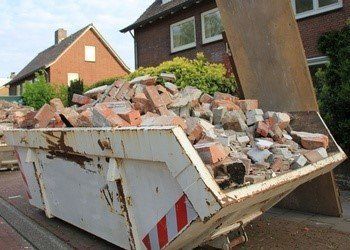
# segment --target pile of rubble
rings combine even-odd
[[[32,117],[34,117],[36,113],[35,113],[33,108],[23,106],[18,104],[0,100],[0,144],[4,143],[3,139],[3,135],[2,131],[8,129],[12,128],[14,126],[12,125],[16,120],[20,121],[20,117],[25,118],[23,117],[29,113],[32,113]]]
[[[218,92],[213,96],[206,94],[194,87],[187,87],[181,90],[174,84],[175,76],[171,74],[162,74],[160,79],[162,83],[158,84],[156,77],[146,76],[136,78],[129,82],[119,80],[111,86],[106,86],[90,91],[83,96],[75,94],[72,101],[77,104],[73,107],[65,108],[59,99],[53,99],[50,103],[43,106],[36,114],[29,112],[15,121],[15,125],[24,128],[100,127],[151,126],[163,126],[174,125],[182,127],[196,150],[221,188],[232,188],[264,181],[292,170],[300,169],[309,163],[314,163],[327,157],[328,137],[324,135],[293,131],[290,125],[291,117],[287,113],[271,112],[263,112],[259,107],[257,100],[240,100],[232,95]]]

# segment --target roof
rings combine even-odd
[[[202,0],[173,0],[167,3],[163,4],[162,5],[162,0],[156,0],[153,4],[149,6],[146,10],[134,23],[127,27],[119,31],[124,33],[144,25],[157,19],[173,13],[181,10],[184,8],[196,3],[200,2]]]
[[[40,70],[41,69],[45,69],[51,66],[63,53],[69,49],[71,45],[81,37],[84,33],[90,29],[92,29],[105,45],[107,48],[115,57],[126,71],[130,71],[126,64],[122,60],[107,42],[93,25],[94,24],[90,24],[85,27],[79,30],[66,38],[59,43],[52,46],[41,52],[30,62],[7,84],[12,84],[22,80]]]

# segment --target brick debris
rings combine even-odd
[[[171,74],[162,74],[161,79],[163,83],[159,83],[157,77],[146,76],[138,77],[130,81],[119,80],[110,86],[99,87],[82,95],[75,94],[73,98],[74,106],[65,108],[59,99],[54,99],[36,112],[31,110],[14,115],[14,123],[16,127],[29,129],[34,128],[107,127],[152,126],[179,126],[183,129],[206,166],[221,188],[236,188],[246,185],[262,182],[293,170],[300,169],[308,164],[317,162],[328,157],[327,150],[329,143],[329,139],[327,135],[295,131],[290,127],[291,116],[287,113],[269,111],[265,112],[259,108],[259,100],[241,100],[230,94],[218,92],[211,96],[194,87],[188,86],[180,90],[174,83],[176,77]]]

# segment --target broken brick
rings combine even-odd
[[[216,142],[212,142],[210,143],[203,143],[197,144],[194,146],[200,156],[204,162],[204,163],[209,164],[213,164],[223,160],[227,157],[228,154],[225,149],[220,143]]]
[[[269,128],[270,130],[269,126],[264,122],[260,121],[257,124],[256,133],[263,137],[267,137],[269,133]]]
[[[328,157],[328,154],[325,148],[320,148],[313,150],[309,151],[304,154],[305,158],[311,163],[315,163]]]
[[[179,91],[178,92],[178,87],[174,84],[170,82],[165,82],[165,84],[164,85],[167,90],[173,95],[177,94]]]
[[[61,100],[62,99],[56,98],[53,99],[49,101],[51,102],[49,102],[51,106],[52,107],[53,107],[55,111],[59,111],[59,112],[63,110],[64,108],[64,106]]]
[[[77,122],[78,116],[79,118],[79,113],[77,113],[74,109],[70,108],[65,108],[60,112],[60,116],[63,122],[66,126],[67,127],[77,127],[78,123]]]
[[[123,119],[128,122],[131,126],[139,126],[141,123],[141,116],[139,111],[135,110],[131,110],[131,111],[124,113],[119,113],[118,115]]]
[[[212,103],[212,108],[216,108],[223,107],[227,109],[227,111],[241,110],[240,109],[240,107],[238,106],[233,102],[229,100],[223,100],[219,99],[221,100],[214,100]]]
[[[93,113],[92,113],[91,109],[86,109],[85,111],[81,112],[77,120],[77,126],[80,127],[93,127],[93,123],[92,121],[93,117]]]
[[[327,136],[323,135],[319,135],[319,136],[306,137],[302,137],[301,139],[301,143],[302,147],[306,149],[311,150],[323,147],[324,148],[328,148],[329,144],[329,139]]]
[[[214,99],[211,95],[205,93],[200,97],[199,101],[203,104],[204,103],[212,103],[212,102]]]
[[[169,73],[161,73],[160,77],[165,81],[168,82],[174,82],[176,81],[176,77],[175,74]]]
[[[248,111],[257,109],[259,108],[259,104],[258,100],[251,99],[247,99],[245,100],[237,100],[236,103],[244,112],[248,112]]]
[[[146,97],[150,100],[152,105],[156,108],[163,106],[165,106],[164,102],[163,102],[162,98],[159,94],[157,88],[154,86],[147,86],[145,89],[145,93]]]
[[[93,101],[92,99],[86,96],[75,94],[73,94],[72,101],[72,102],[80,105],[84,105],[92,103]]]
[[[44,128],[47,127],[51,120],[52,119],[54,118],[55,113],[55,109],[51,106],[47,104],[44,104],[40,110],[37,113],[34,118],[35,119],[37,123],[36,127],[40,128]]]
[[[147,76],[142,76],[135,78],[132,80],[130,82],[131,85],[137,84],[141,84],[149,86],[154,85],[155,85],[157,81],[157,77],[152,77],[149,75],[145,75]]]

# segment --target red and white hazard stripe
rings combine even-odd
[[[170,210],[157,224],[143,239],[143,243],[148,250],[158,250],[162,249],[170,242],[183,230],[193,221],[198,217],[198,215],[189,201],[185,195],[183,195]]]

